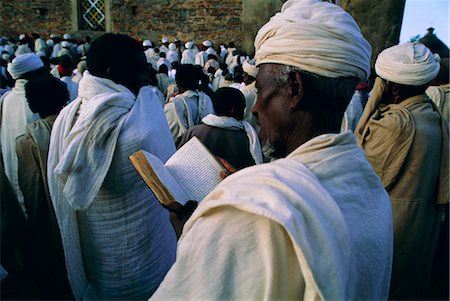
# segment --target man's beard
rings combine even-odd
[[[265,163],[266,162],[272,161],[286,156],[284,149],[286,148],[279,143],[272,143],[267,139],[266,139],[262,146],[262,151]]]

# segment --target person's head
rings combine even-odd
[[[211,59],[216,60],[216,56],[213,54],[208,54],[207,59],[210,60]]]
[[[178,69],[179,65],[179,62],[177,61],[173,61],[171,64],[171,69],[174,70]]]
[[[382,51],[378,56],[375,65],[375,69],[378,76],[385,81],[386,85],[382,99],[382,103],[399,103],[408,98],[425,93],[426,89],[436,77],[439,73],[440,67],[440,59],[438,55],[434,55],[426,46],[420,43],[407,43],[393,46]]]
[[[235,44],[234,41],[232,41],[228,43],[228,48],[235,48]]]
[[[14,80],[20,79],[24,79],[28,80],[34,77],[45,73],[48,70],[46,70],[42,61],[35,53],[27,53],[16,56],[11,63],[9,63],[7,69],[9,73]]]
[[[243,66],[242,64],[243,72],[243,82],[247,85],[248,85],[254,82],[258,73],[258,69],[253,61],[244,61]]]
[[[238,120],[242,120],[244,115],[245,103],[245,98],[243,94],[240,90],[234,88],[228,87],[222,87],[217,90],[213,95],[212,100],[214,108],[215,114],[219,116],[225,116],[232,117]]]
[[[33,40],[34,39],[39,39],[40,37],[41,36],[37,33],[32,33]]]
[[[149,40],[144,40],[142,44],[144,51],[150,48],[152,48],[152,42]]]
[[[260,137],[265,153],[275,157],[284,157],[305,142],[321,134],[339,132],[343,114],[354,92],[357,83],[366,79],[369,75],[371,48],[369,44],[364,38],[353,18],[338,6],[318,0],[286,1],[280,13],[271,18],[259,31],[255,39],[256,62],[259,69],[256,81],[258,92],[258,99],[252,111],[257,118],[261,127]]]
[[[86,35],[84,39],[85,43],[91,43],[92,38],[88,35],[87,36]]]
[[[107,33],[94,40],[91,45],[87,54],[87,68],[92,75],[99,77],[106,78],[123,85],[136,95],[138,94],[141,87],[145,85],[148,81],[147,64],[145,55],[140,44],[135,40],[125,35]]]
[[[191,64],[181,64],[178,69],[175,77],[177,85],[181,93],[182,92],[189,90],[197,90],[199,82],[199,79],[197,70],[196,66],[195,66]]]
[[[42,118],[59,113],[69,100],[69,95],[66,84],[50,75],[44,75],[32,79],[27,82],[25,86],[25,90],[26,96],[30,110],[34,113],[38,113]]]
[[[64,55],[58,58],[59,62],[58,67],[58,71],[61,77],[67,76],[71,76],[74,69],[75,69],[75,65],[71,56],[67,55]]]
[[[159,66],[159,71],[157,72],[162,73],[167,75],[168,73],[168,68],[166,64],[163,64]]]
[[[169,44],[169,40],[167,36],[165,36],[161,39],[162,45],[168,46],[167,45]]]
[[[166,53],[164,52],[160,52],[159,55],[160,58],[166,58]]]

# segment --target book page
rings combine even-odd
[[[195,137],[193,137],[185,144],[167,161],[165,165],[191,198],[191,200],[200,201],[222,180],[219,175],[220,171],[225,171],[225,169],[201,142]]]
[[[176,201],[184,205],[190,198],[188,195],[167,169],[159,158],[148,152],[141,150],[130,156],[131,161],[141,176],[149,187],[157,197],[161,204],[166,205],[172,202]]]

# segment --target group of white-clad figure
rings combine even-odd
[[[209,39],[200,44],[162,39],[158,48],[149,40],[139,42],[127,36],[108,33],[62,54],[60,58],[88,48],[77,85],[77,96],[72,100],[68,86],[60,83],[70,68],[56,60],[54,68],[62,79],[52,76],[37,53],[22,49],[6,67],[14,85],[1,98],[0,122],[2,202],[10,204],[7,212],[18,224],[24,212],[28,252],[25,261],[31,286],[15,291],[14,265],[2,261],[2,285],[8,285],[10,296],[32,297],[36,299],[161,300],[286,300],[301,299],[372,300],[429,298],[437,262],[440,235],[449,199],[448,58],[440,58],[421,43],[405,43],[387,48],[378,55],[375,65],[376,80],[369,85],[371,47],[352,17],[337,5],[321,0],[290,0],[256,33],[254,59],[241,52],[231,43],[215,50]],[[162,208],[127,158],[137,150],[145,150],[165,161],[192,136],[198,137],[215,155],[226,159],[227,176],[207,197],[172,208]],[[5,250],[14,255],[22,246],[15,240]]]

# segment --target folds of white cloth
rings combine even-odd
[[[235,129],[245,130],[249,141],[249,150],[256,164],[260,164],[263,162],[263,158],[262,154],[261,147],[257,133],[250,123],[246,121],[239,121],[232,117],[220,116],[210,114],[202,119],[202,122],[207,125],[226,129],[230,129],[237,128]]]
[[[176,151],[158,96],[148,87],[142,87],[137,98],[126,88],[107,79],[96,77],[86,72],[80,83],[79,98],[63,109],[55,122],[51,137],[48,164],[48,182],[51,196],[61,233],[69,279],[75,299],[144,299],[152,294],[175,259],[176,239],[168,218],[168,214],[158,203],[129,161],[128,156],[140,149],[144,149],[156,155],[164,162]]]
[[[214,111],[211,100],[206,94],[200,91],[195,91],[189,90],[173,98],[173,103],[177,121],[180,128],[181,134],[185,132],[188,128],[200,123],[203,117],[209,114],[213,114]],[[188,102],[188,98],[192,98],[194,97],[198,97],[197,109],[196,112]]]

